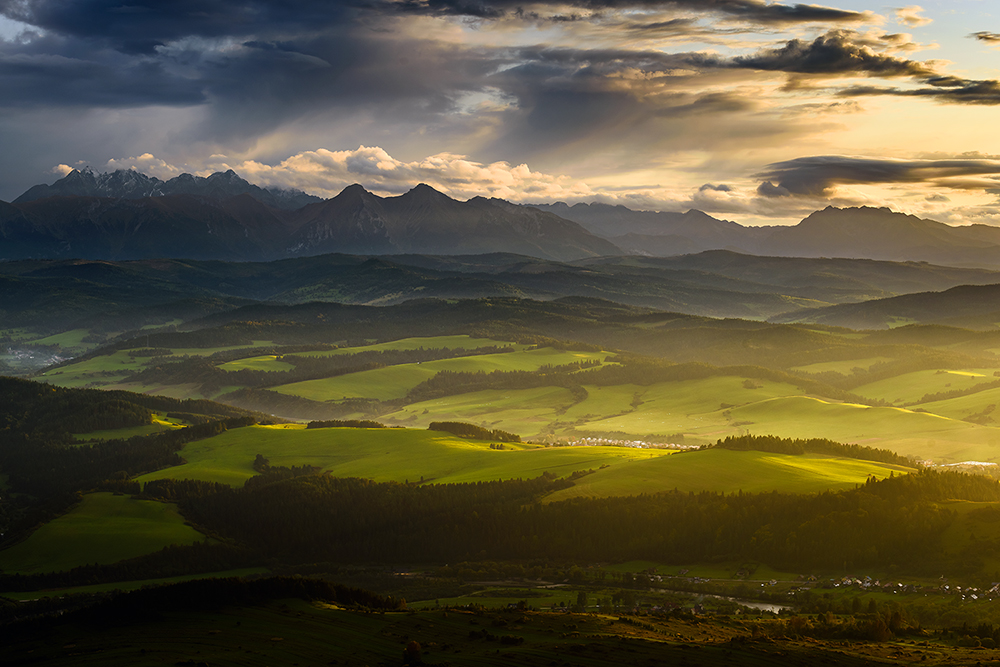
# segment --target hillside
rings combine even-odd
[[[943,324],[983,330],[995,330],[1000,319],[1000,284],[982,285],[961,285],[939,292],[923,292],[858,303],[794,311],[771,318],[777,322],[806,322],[859,329],[883,329],[906,324]]]

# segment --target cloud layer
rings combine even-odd
[[[479,194],[507,197],[594,198],[660,207],[693,205],[763,216],[791,216],[820,196],[842,197],[845,185],[919,182],[879,180],[870,165],[853,164],[856,180],[805,180],[803,163],[784,168],[803,155],[857,154],[863,142],[831,147],[831,138],[873,119],[872,102],[905,105],[915,128],[921,107],[980,108],[1000,103],[1000,83],[988,73],[919,56],[930,47],[907,32],[886,30],[891,23],[920,35],[935,26],[929,12],[916,5],[891,10],[892,16],[831,6],[759,0],[450,0],[240,1],[0,0],[5,29],[0,34],[0,199],[11,199],[61,165],[106,164],[206,172],[224,163],[263,182],[331,193],[360,174],[385,193],[398,192],[417,178],[461,196]],[[996,43],[998,33],[969,29],[962,33],[984,43]]]

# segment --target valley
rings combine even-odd
[[[666,257],[583,254],[333,254],[260,261],[192,259],[21,259],[0,264],[4,316],[0,424],[0,623],[27,629],[11,651],[21,665],[44,653],[46,663],[133,664],[135,646],[103,638],[90,616],[117,628],[125,617],[150,636],[139,662],[226,660],[239,653],[253,664],[292,660],[327,665],[362,626],[382,637],[356,653],[387,664],[414,640],[426,663],[481,664],[497,658],[529,665],[587,654],[582,664],[618,664],[621,645],[651,659],[698,655],[701,664],[767,662],[773,654],[800,662],[961,664],[1000,638],[1000,531],[1000,321],[991,307],[997,274],[989,262],[956,267],[906,261],[759,256],[709,248],[699,253]],[[413,201],[465,211],[426,187],[390,202],[356,189],[346,194],[386,213]],[[191,641],[208,623],[268,628],[267,642],[225,630]],[[34,628],[64,637],[61,651],[40,644]],[[132,611],[150,603],[160,609],[154,619]],[[305,207],[344,207],[333,199]],[[604,228],[579,211],[593,233]]]

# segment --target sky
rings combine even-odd
[[[232,169],[251,182],[332,197],[354,182],[380,195],[399,195],[422,181],[460,200],[482,195],[529,203],[597,201],[647,210],[699,210],[744,224],[794,224],[814,210],[833,206],[879,206],[953,224],[1000,223],[1000,5],[996,0],[951,0],[896,6],[849,0],[823,5],[751,0],[257,0],[0,0],[0,200],[11,201],[34,183],[51,183],[75,167],[100,171],[134,168],[160,179]]]

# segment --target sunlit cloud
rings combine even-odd
[[[585,184],[567,177],[536,172],[524,164],[514,165],[503,162],[486,164],[470,160],[464,156],[444,153],[409,162],[396,159],[381,148],[361,146],[355,150],[333,151],[321,149],[299,153],[271,166],[254,160],[232,161],[221,155],[212,156],[201,168],[194,170],[195,175],[206,176],[214,172],[232,169],[248,180],[262,186],[301,190],[324,197],[333,197],[350,184],[358,183],[377,194],[388,195],[400,194],[423,182],[457,199],[467,199],[478,196],[489,196],[519,201],[529,198],[552,200],[595,196],[594,191]],[[147,153],[140,156],[109,161],[107,169],[134,168],[163,179],[178,175],[183,170]]]
[[[933,19],[920,15],[925,11],[923,7],[915,5],[899,8],[898,7],[895,11],[897,21],[901,24],[911,27],[921,27],[933,23]]]
[[[969,36],[973,38],[986,43],[992,46],[1000,47],[1000,33],[985,31],[977,31]]]

